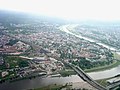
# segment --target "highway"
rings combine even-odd
[[[101,85],[95,81],[89,76],[80,68],[79,67],[69,63],[64,62],[66,61],[61,60],[62,62],[63,63],[67,65],[73,69],[78,75],[78,76],[88,83],[92,86],[99,90],[110,90],[106,88]]]

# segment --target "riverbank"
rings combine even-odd
[[[30,90],[96,90],[96,89],[87,83],[85,82],[77,82],[75,83],[67,83],[63,85],[55,84],[49,85],[41,88],[31,89],[27,89]]]
[[[86,72],[91,72],[102,71],[111,69],[120,65],[120,55],[114,52],[113,54],[114,56],[115,61],[113,63],[109,65],[97,67],[90,69],[83,70]]]
[[[112,64],[104,66],[97,67],[90,69],[83,70],[86,72],[95,72],[107,70],[111,69],[120,65],[120,61],[114,61]]]
[[[89,41],[89,42],[93,42],[99,45],[104,47],[113,51],[118,51],[116,49],[108,45],[102,44],[104,43],[96,42],[97,41],[90,38],[85,37],[80,35],[78,35],[75,33],[74,33],[70,31],[75,29],[74,28],[78,25],[73,24],[71,25],[65,25],[60,27],[60,30],[67,33],[71,35],[73,35],[79,38]],[[97,67],[90,69],[86,69],[85,72],[92,72],[101,71],[113,68],[118,66],[119,64],[120,66],[120,62],[118,61],[114,62],[112,64],[104,66]],[[117,53],[113,55],[116,57],[119,57],[117,59],[119,59],[120,61],[120,55],[118,53],[120,52],[115,52]],[[117,55],[116,56],[116,54],[117,54]],[[116,58],[115,58],[115,59],[116,59]]]
[[[103,71],[111,69],[116,67],[120,65],[120,61],[116,61],[111,64],[106,66],[104,66],[97,67],[90,69],[83,70],[87,73],[94,72],[96,72]],[[64,77],[72,75],[76,75],[77,74],[73,71],[75,70],[69,69],[65,69],[67,70],[63,70],[58,73],[62,74],[60,75]]]

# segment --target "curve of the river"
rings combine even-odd
[[[0,84],[0,90],[25,90],[27,89],[41,87],[46,86],[52,84],[63,84],[71,82],[73,83],[76,82],[83,82],[83,80],[77,75],[72,75],[69,77],[52,77],[54,78],[50,77],[42,78],[38,77],[34,79],[29,80],[29,79],[18,81],[12,83],[8,83]],[[95,72],[87,73],[91,77],[95,80],[100,79],[112,77],[117,75],[120,74],[120,65],[118,66],[108,70]],[[63,26],[62,25],[61,30],[73,35],[75,35],[77,37],[82,38],[91,42],[95,42],[94,40],[84,37],[76,35],[68,31],[70,30],[67,30],[67,24],[66,26]],[[101,43],[96,43],[110,49],[111,50],[115,50],[117,49],[108,46]]]
[[[72,24],[70,25],[64,25],[60,27],[60,30],[72,35],[77,36],[75,37],[81,38],[88,41],[92,42],[96,42],[95,43],[104,47],[113,51],[117,51],[118,50],[114,48],[105,44],[101,43],[90,38],[84,37],[80,35],[77,35],[69,31],[73,29],[78,25],[76,24]],[[120,66],[113,68],[112,69],[103,71],[95,72],[87,73],[94,79],[100,79],[112,77],[116,75],[120,74]],[[115,52],[118,54],[120,54],[120,52]]]
[[[113,47],[107,45],[103,43],[102,43],[90,38],[79,35],[77,35],[69,31],[73,29],[74,31],[74,29],[77,25],[78,24],[73,24],[71,25],[64,25],[60,27],[60,30],[72,35],[76,36],[77,37],[91,42],[95,42],[95,43],[104,47],[113,51],[117,51],[118,50]],[[120,52],[116,52],[119,54]]]

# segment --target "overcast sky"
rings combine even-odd
[[[0,0],[0,9],[5,9],[9,10],[22,11],[35,13],[39,14],[44,15],[54,16],[69,19],[78,19],[85,20],[89,19],[92,20],[120,20],[120,0]]]

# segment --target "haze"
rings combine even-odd
[[[120,6],[119,4],[119,0],[0,0],[0,9],[4,10],[11,10],[16,11],[29,12],[35,14],[45,15],[57,17],[68,19],[75,20],[110,20],[108,21],[115,20],[120,20],[120,15],[119,10]]]

